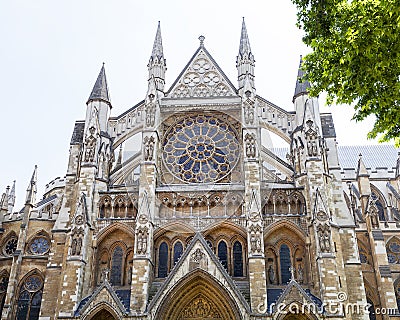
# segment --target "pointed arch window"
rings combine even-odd
[[[233,270],[233,276],[236,277],[242,277],[243,275],[243,255],[242,244],[238,241],[236,241],[233,246]]]
[[[225,241],[220,241],[218,245],[218,257],[223,267],[227,270],[228,270],[228,260],[227,249],[227,245]]]
[[[183,246],[181,242],[179,241],[175,244],[174,248],[174,252],[173,265],[175,265],[177,263],[183,252]]]
[[[114,250],[112,256],[112,262],[110,280],[111,284],[115,286],[119,286],[122,285],[122,275],[123,251],[121,247],[117,246]]]
[[[42,295],[43,287],[43,282],[42,278],[38,275],[34,274],[26,278],[20,289],[20,292],[18,298],[16,320],[35,320],[39,319],[39,315],[41,304]]]
[[[7,291],[8,283],[9,277],[8,279],[8,274],[3,274],[0,278],[0,313],[1,315],[4,305]]]
[[[281,280],[282,284],[285,284],[289,282],[291,278],[291,274],[290,270],[291,264],[290,251],[289,247],[285,244],[282,244],[280,248],[280,264]]]
[[[168,270],[168,246],[166,242],[162,242],[159,248],[159,258],[158,273],[158,277],[160,278],[164,278],[167,276]]]

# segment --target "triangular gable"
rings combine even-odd
[[[152,300],[149,305],[148,310],[156,310],[164,299],[179,281],[181,279],[188,274],[199,269],[207,273],[225,288],[238,304],[238,307],[243,311],[249,312],[250,310],[248,305],[231,278],[200,233],[197,233],[185,251]]]
[[[123,304],[107,280],[105,280],[102,285],[97,288],[90,297],[87,297],[82,300],[76,311],[75,316],[84,315],[87,311],[90,312],[101,304],[105,304],[120,316],[128,314],[128,311]]]
[[[224,97],[237,96],[237,90],[218,65],[206,49],[202,46],[200,46],[166,94],[168,98],[190,98],[219,97]]]
[[[322,304],[320,300],[316,297],[312,295],[307,293],[299,284],[296,280],[292,279],[274,305],[271,305],[269,311],[272,313],[276,312],[278,308],[282,308],[282,306],[291,307],[294,311],[293,304],[298,304],[300,311],[302,307],[307,307],[303,310],[315,311],[315,313],[321,312]]]

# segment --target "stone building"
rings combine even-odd
[[[400,218],[399,211],[400,161],[394,146],[337,147],[332,115],[320,113],[317,99],[307,95],[308,82],[298,80],[303,76],[300,67],[291,110],[282,109],[256,93],[255,80],[255,62],[243,20],[236,65],[238,76],[237,87],[229,80],[205,47],[204,37],[199,37],[200,45],[173,84],[167,89],[165,82],[166,64],[159,25],[148,65],[148,89],[144,99],[120,115],[110,117],[111,105],[104,64],[87,102],[85,118],[74,125],[66,177],[49,182],[42,200],[36,202],[36,167],[28,187],[25,204],[21,210],[15,210],[15,186],[6,190],[0,201],[0,290],[2,319],[305,319],[398,319],[397,306],[400,296]],[[269,131],[287,142],[287,148],[273,148],[264,141]],[[138,151],[129,153],[126,149],[130,142]],[[369,302],[376,314],[364,312]]]

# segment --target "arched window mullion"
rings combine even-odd
[[[286,284],[290,281],[291,277],[290,267],[292,266],[290,251],[289,247],[285,244],[281,244],[279,253],[280,257],[280,272],[281,282],[282,284]]]
[[[166,242],[162,242],[160,245],[159,250],[158,269],[158,277],[160,278],[164,278],[167,276],[168,270],[168,254],[169,254],[168,250],[168,246]]]
[[[219,242],[218,247],[218,257],[223,267],[228,271],[228,253],[227,246],[226,242],[222,240],[222,241]]]
[[[236,241],[233,246],[233,276],[236,277],[242,277],[243,275],[243,253],[242,244],[238,241]]]

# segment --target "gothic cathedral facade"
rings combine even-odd
[[[42,199],[36,202],[36,167],[28,187],[25,204],[21,210],[14,210],[15,186],[7,189],[0,201],[0,292],[2,319],[39,319],[43,320],[64,319],[173,319],[266,319],[400,319],[397,307],[400,295],[400,161],[393,146],[337,147],[335,130],[331,114],[320,112],[317,99],[308,95],[309,83],[303,79],[300,67],[293,100],[294,111],[286,111],[256,93],[254,68],[255,64],[244,20],[236,64],[238,75],[237,87],[229,80],[205,47],[203,36],[197,50],[169,89],[165,85],[166,64],[159,25],[148,65],[148,89],[143,100],[119,116],[110,117],[111,105],[104,64],[87,102],[85,120],[75,122],[70,146],[69,163],[65,177],[49,183]],[[273,148],[265,142],[266,132],[271,132],[287,143],[287,148]],[[129,142],[136,148],[136,152],[127,152]]]

